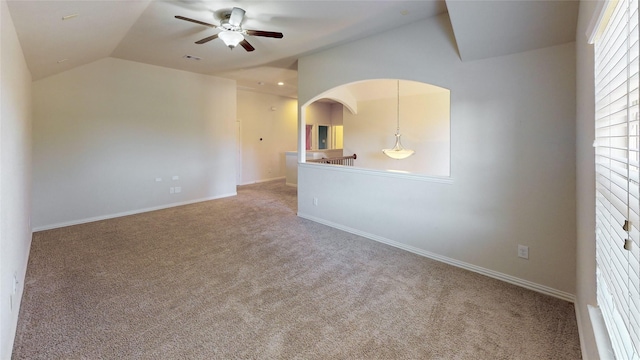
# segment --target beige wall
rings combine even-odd
[[[342,104],[338,103],[335,103],[331,104],[331,119],[332,125],[343,125],[343,120],[344,116],[343,111],[344,111],[344,107]]]
[[[236,191],[237,128],[236,121],[236,88],[235,81],[110,58],[106,58],[33,83],[34,113],[33,140],[34,144],[33,203],[33,226],[37,229],[54,227],[220,197],[234,195]],[[180,187],[182,192],[170,194],[170,188]]]
[[[297,137],[297,101],[293,99],[254,92],[238,90],[238,110],[237,117],[241,133],[240,143],[242,164],[240,176],[238,184],[245,184],[285,177],[286,169],[285,152],[295,150]]]
[[[406,79],[435,85],[451,90],[451,183],[442,183],[385,174],[336,169],[305,164],[300,166],[298,176],[298,211],[299,215],[441,260],[565,299],[573,300],[576,292],[575,104],[575,44],[571,43],[502,57],[466,62],[460,61],[449,19],[445,14],[304,57],[299,59],[299,101],[301,106],[315,97],[342,84],[371,79]],[[517,258],[518,244],[529,246],[529,260]],[[318,198],[318,206],[313,206],[313,197]]]
[[[333,114],[332,107],[332,103],[316,102],[307,107],[306,111],[305,122],[306,125],[313,125],[312,140],[312,150],[318,149],[318,125],[322,125],[331,126]]]
[[[0,150],[0,359],[10,359],[16,329],[20,300],[22,296],[28,256],[31,239],[30,219],[31,207],[31,125],[32,120],[31,109],[31,76],[27,66],[5,1],[0,1]]]
[[[349,110],[344,110],[344,130],[345,134],[344,147],[345,153],[359,155],[355,166],[369,169],[402,171],[433,176],[449,176],[450,146],[449,114],[450,106],[449,91],[444,90],[420,95],[400,96],[400,126],[403,147],[416,151],[414,155],[401,161],[390,159],[382,153],[382,149],[392,148],[395,143],[395,134],[397,126],[396,98],[390,98],[362,101],[358,101],[358,114],[352,114]]]

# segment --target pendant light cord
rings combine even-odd
[[[397,80],[397,133],[399,133],[399,122],[400,124],[399,115],[399,102],[400,104],[399,95],[399,80]]]

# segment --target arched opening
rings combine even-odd
[[[391,79],[376,79],[345,84],[320,94],[301,106],[301,122],[298,161],[303,162],[329,154],[331,156],[346,156],[357,153],[357,161],[352,165],[357,168],[432,176],[450,177],[450,90],[441,87],[414,81]],[[390,159],[382,153],[382,149],[393,147],[398,121],[404,146],[415,151],[414,155],[406,159],[398,160]],[[326,131],[320,126],[340,127],[342,131],[341,148],[323,147],[321,135],[317,134],[315,129]]]

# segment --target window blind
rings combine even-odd
[[[638,0],[621,0],[610,3],[614,10],[608,9],[609,17],[603,25],[604,29],[595,43],[595,83],[596,117],[595,121],[596,143],[595,157],[596,169],[596,252],[597,274],[597,300],[602,312],[616,358],[640,360],[640,171],[640,131],[638,113],[638,36]]]

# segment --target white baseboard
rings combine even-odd
[[[283,180],[286,178],[283,176],[279,177],[264,179],[253,181],[246,182],[244,183],[238,184],[239,186],[255,184],[273,181],[279,180]]]
[[[485,268],[457,260],[437,254],[418,248],[404,244],[376,235],[365,232],[302,213],[298,212],[299,217],[332,227],[341,230],[395,247],[432,259],[451,265],[468,270],[528,289],[564,300],[575,304],[575,295],[543,285]]]
[[[115,218],[164,209],[212,200],[229,197],[238,195],[236,191],[232,193],[225,194],[212,197],[204,198],[182,202],[174,203],[152,207],[122,212],[118,213],[99,216],[81,219],[65,222],[41,226],[34,228],[33,232],[41,231],[64,227],[69,226],[76,225],[98,221]]]

